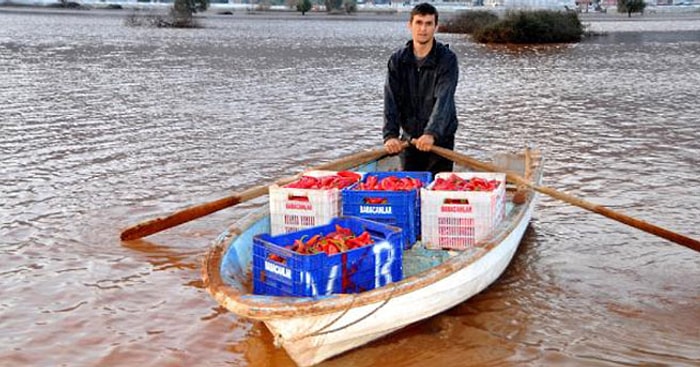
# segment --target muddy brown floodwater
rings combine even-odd
[[[201,286],[200,262],[209,245],[228,224],[265,202],[258,200],[213,214],[140,241],[122,244],[118,233],[127,226],[297,172],[322,160],[380,146],[383,77],[389,54],[410,37],[402,20],[287,16],[261,20],[255,16],[204,14],[204,28],[191,30],[130,28],[123,25],[126,12],[82,11],[61,12],[0,8],[0,312],[0,366],[181,366],[293,366],[293,362],[272,344],[272,338],[261,324],[238,318],[219,307]],[[457,100],[459,118],[458,149],[479,159],[499,150],[516,150],[528,145],[541,149],[546,158],[545,184],[695,238],[700,238],[700,102],[700,20],[660,17],[634,22],[622,19],[591,20],[591,26],[609,34],[569,46],[505,48],[480,46],[459,35],[438,34],[458,55],[461,69]],[[700,365],[700,254],[589,212],[543,197],[518,253],[504,275],[484,292],[448,311],[322,364],[326,366],[537,366]]]

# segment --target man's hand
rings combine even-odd
[[[423,134],[422,136],[417,139],[412,140],[414,145],[415,145],[418,150],[428,152],[430,151],[434,144],[434,138],[432,135],[428,134]]]
[[[404,147],[404,146],[400,140],[396,138],[391,138],[387,140],[386,140],[384,144],[385,150],[390,154],[396,154],[402,151]]]

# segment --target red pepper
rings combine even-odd
[[[348,178],[353,182],[357,182],[358,181],[363,177],[359,174],[354,172],[348,171],[341,171],[337,172],[337,175],[341,177]]]
[[[396,186],[395,182],[390,178],[394,176],[390,176],[385,178],[380,181],[380,186],[381,190],[391,191],[395,191]]]
[[[303,254],[306,252],[306,246],[303,241],[302,241],[298,239],[294,241],[294,246],[293,244],[292,250],[297,252]]]
[[[328,246],[326,252],[329,255],[331,255],[339,253],[338,249],[336,246],[332,244],[328,244]]]
[[[375,176],[369,176],[366,181],[365,184],[365,190],[374,190],[377,184],[377,177]]]
[[[336,224],[335,228],[337,233],[341,235],[348,235],[346,236],[352,235],[352,231],[348,228],[345,228],[337,224]]]
[[[312,246],[316,244],[321,237],[321,236],[322,235],[318,234],[313,236],[307,241],[306,240],[306,245],[308,246]]]
[[[386,198],[376,197],[368,197],[364,199],[364,202],[367,204],[385,204],[387,203],[387,199]]]
[[[360,240],[363,245],[365,245],[369,244],[373,242],[368,231],[363,231],[363,233],[358,236],[357,239]]]
[[[268,256],[268,260],[269,259],[276,262],[283,263],[283,264],[285,263],[285,259],[284,259],[280,256],[276,254],[271,254]]]

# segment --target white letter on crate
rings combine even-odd
[[[338,274],[339,265],[335,265],[329,269],[328,279],[326,286],[326,291],[323,295],[333,294],[333,285],[334,281]],[[319,296],[317,283],[311,272],[304,272],[305,276],[306,284],[310,285],[312,296]]]
[[[338,274],[339,265],[334,265],[330,270],[328,277],[326,288],[326,294],[330,294],[334,292],[333,287],[334,281]]]
[[[387,240],[374,245],[373,250],[375,257],[375,288],[377,288],[392,282],[391,266],[394,260],[394,253],[393,248]],[[383,251],[387,253],[386,261],[382,263],[382,255]],[[383,283],[380,278],[385,278]]]

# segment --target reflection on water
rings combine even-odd
[[[262,205],[264,199],[231,208],[137,242],[120,244],[117,236],[123,227],[295,172],[324,160],[379,145],[385,59],[408,37],[404,21],[275,17],[262,21],[252,16],[206,16],[204,29],[188,30],[124,28],[122,12],[58,13],[0,10],[0,99],[3,103],[0,124],[0,252],[3,256],[0,278],[4,296],[0,302],[1,360],[8,365],[215,365],[292,366],[292,361],[272,344],[272,338],[261,323],[239,319],[219,307],[202,288],[198,266],[208,245],[233,220]],[[438,35],[458,53],[461,69],[457,100],[460,121],[457,148],[477,157],[530,145],[540,147],[547,158],[546,184],[690,236],[700,237],[699,177],[698,86],[700,82],[698,21],[685,19],[674,32],[662,32],[675,23],[646,21],[644,27],[655,32],[616,32],[572,46],[511,48],[479,46],[458,35]],[[581,365],[658,364],[679,366],[700,364],[700,300],[694,280],[700,276],[700,259],[695,253],[607,219],[544,197],[514,262],[497,284],[456,308],[325,363],[329,366],[516,365]],[[641,22],[596,22],[596,27],[624,30]]]

